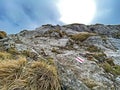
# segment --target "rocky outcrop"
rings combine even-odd
[[[57,25],[57,26],[50,25],[48,24],[49,25],[44,25],[40,27],[30,31],[26,30],[24,30],[17,34],[9,35],[5,38],[0,40],[0,45],[4,47],[4,50],[8,50],[10,47],[14,48],[19,52],[28,51],[33,54],[32,55],[27,57],[28,60],[32,60],[45,59],[49,57],[54,58],[54,62],[58,70],[59,77],[61,82],[61,86],[62,90],[119,90],[120,82],[120,54],[119,56],[120,50],[120,42],[119,44],[120,38],[120,25],[105,25],[101,24],[91,25],[77,24],[73,24],[61,26]],[[77,37],[77,40],[72,38],[73,35],[77,35],[81,33],[82,32],[83,32],[82,36],[86,36],[87,35],[83,35],[85,32],[85,34],[92,33],[93,35],[85,37],[82,41],[78,40],[82,37]],[[74,59],[77,57],[79,57],[85,60],[83,63],[80,63]]]

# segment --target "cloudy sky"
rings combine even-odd
[[[8,33],[17,33],[22,30],[25,29],[33,29],[40,26],[44,24],[58,24],[62,25],[63,24],[76,23],[93,24],[97,23],[110,24],[120,24],[120,14],[119,10],[120,6],[120,0],[0,0],[0,30],[3,30],[7,32]]]

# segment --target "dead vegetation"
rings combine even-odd
[[[91,89],[96,86],[97,86],[97,82],[89,78],[90,79],[86,78],[82,80],[85,85]]]
[[[7,35],[7,33],[3,31],[0,31],[0,39],[2,39],[6,37]]]
[[[57,74],[57,70],[54,64],[50,64],[42,60],[41,62],[41,60],[37,61],[28,61],[23,57],[18,58],[20,59],[15,60],[11,59],[11,54],[5,53],[0,53],[1,57],[2,55],[2,60],[0,62],[0,90],[61,90],[61,89],[58,76]]]
[[[72,35],[71,38],[72,39],[76,41],[80,41],[81,42],[85,41],[88,37],[97,35],[94,33],[82,32],[80,32],[80,33]]]

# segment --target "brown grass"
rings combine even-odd
[[[12,59],[12,55],[10,53],[4,52],[0,52],[0,60]]]
[[[80,33],[72,35],[71,38],[72,39],[76,41],[81,41],[82,42],[88,38],[88,37],[96,35],[97,34],[85,32],[80,32]]]
[[[7,35],[7,33],[3,31],[0,31],[0,39],[2,39],[6,37]]]
[[[97,82],[89,78],[84,79],[82,80],[83,82],[87,87],[91,89],[96,86],[97,86]]]
[[[61,90],[58,77],[57,72],[57,71],[54,65],[50,65],[46,63],[43,61],[33,61],[29,62],[24,58],[19,58],[19,60],[2,60],[0,63],[0,90]]]
[[[87,47],[87,51],[92,52],[100,52],[102,50],[96,46],[92,45],[91,45]]]
[[[17,51],[18,50],[13,47],[12,47],[8,49],[7,52],[13,55],[18,55],[20,53]]]
[[[103,63],[105,61],[107,56],[106,55],[104,52],[99,52],[101,53],[94,53],[92,56],[101,63]]]
[[[62,53],[58,50],[59,49],[54,48],[52,48],[51,52],[58,54]]]

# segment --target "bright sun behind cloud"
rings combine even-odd
[[[60,21],[62,21],[62,22],[67,24],[76,23],[90,24],[90,23],[93,19],[96,11],[96,7],[95,0],[59,0],[59,2],[57,6],[58,6],[59,11],[61,15]]]

